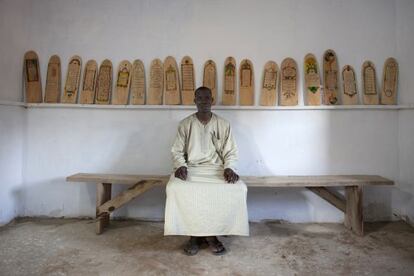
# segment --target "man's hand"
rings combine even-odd
[[[176,177],[184,181],[187,179],[187,167],[183,166],[181,167],[179,167],[175,172],[175,177]]]
[[[226,168],[224,171],[224,178],[226,182],[230,183],[234,183],[238,181],[239,180],[239,176],[231,169],[230,168]]]

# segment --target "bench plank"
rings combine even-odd
[[[250,187],[329,187],[365,185],[394,185],[393,181],[377,175],[317,175],[313,176],[263,176],[259,177],[253,176],[241,176],[241,179]],[[101,183],[126,184],[132,185],[144,180],[155,180],[160,181],[158,185],[165,185],[168,181],[170,175],[139,175],[117,174],[101,174],[80,173],[67,177],[66,180],[70,182]]]

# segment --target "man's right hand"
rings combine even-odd
[[[184,181],[187,179],[187,167],[183,166],[181,167],[179,167],[175,172],[175,177],[176,177]]]

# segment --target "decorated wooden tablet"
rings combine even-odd
[[[61,102],[66,103],[75,104],[77,100],[77,96],[78,94],[81,71],[82,61],[80,56],[74,55],[69,61],[65,85],[64,90],[63,97]]]
[[[182,104],[185,105],[194,105],[194,100],[195,82],[194,67],[192,59],[188,56],[184,56],[181,62],[181,70],[182,98]]]
[[[146,93],[145,72],[145,68],[143,62],[138,59],[133,62],[132,68],[131,83],[131,90],[130,103],[134,105],[144,105],[146,100]]]
[[[225,61],[224,68],[223,84],[222,99],[222,104],[225,105],[236,105],[236,71],[236,62],[234,58],[232,57],[227,57]]]
[[[265,64],[263,72],[261,90],[260,101],[260,105],[263,106],[273,106],[277,105],[278,98],[277,95],[277,90],[278,78],[279,70],[277,64],[273,61],[269,61]]]
[[[319,66],[316,57],[310,53],[305,56],[304,61],[304,70],[305,88],[306,94],[305,101],[305,105],[310,105],[314,106],[321,105],[321,86],[319,70]]]
[[[298,99],[297,78],[298,72],[297,65],[294,59],[290,58],[286,58],[282,61],[281,68],[281,84],[280,101],[280,105],[285,106],[293,106],[298,104]]]
[[[61,64],[59,56],[55,55],[54,55],[50,57],[48,65],[45,92],[45,97],[44,102],[49,103],[58,103],[60,102],[61,90]]]
[[[94,102],[96,84],[97,74],[98,76],[97,67],[97,62],[94,60],[88,60],[84,68],[83,80],[82,89],[80,96],[79,103],[84,104],[93,104]]]
[[[177,105],[181,104],[181,98],[179,78],[179,74],[177,65],[176,61],[173,56],[168,56],[164,62],[164,101],[166,105]]]
[[[254,105],[254,90],[255,86],[254,77],[254,72],[253,65],[251,61],[247,59],[245,59],[241,61],[239,69],[239,89],[240,105],[245,106],[249,106]]]
[[[115,90],[112,97],[112,104],[117,105],[124,105],[128,104],[129,94],[130,85],[131,81],[131,70],[132,66],[130,62],[126,60],[124,60],[119,63],[117,73],[117,78],[116,83]]]
[[[393,58],[389,58],[385,61],[383,71],[382,87],[381,100],[381,104],[389,105],[393,105],[397,104],[397,97],[398,75],[399,71],[398,69],[398,65],[397,61]]]
[[[376,71],[374,64],[370,61],[365,61],[362,66],[361,72],[362,76],[361,78],[362,80],[362,95],[363,103],[367,105],[375,105],[379,104],[379,97],[377,88]]]
[[[358,97],[358,90],[357,86],[356,75],[354,70],[352,66],[348,65],[345,65],[342,70],[342,80],[343,88],[342,103],[345,105],[355,105],[359,104]]]
[[[330,49],[324,52],[323,59],[323,76],[324,80],[323,101],[324,105],[334,105],[339,104],[338,95],[339,88],[338,85],[338,65],[336,53]]]
[[[42,103],[42,90],[41,83],[40,70],[39,59],[37,53],[33,51],[29,51],[25,53],[24,58],[25,85],[26,89],[26,102],[31,103]]]
[[[99,70],[96,87],[95,103],[98,104],[109,104],[110,102],[112,91],[112,77],[113,79],[112,72],[112,63],[110,60],[106,59],[101,63]]]
[[[217,76],[216,65],[214,61],[210,59],[206,61],[204,65],[203,76],[203,87],[207,87],[211,90],[213,99],[213,104],[217,104]]]
[[[164,73],[163,64],[161,60],[159,59],[155,59],[151,62],[150,69],[150,76],[148,93],[148,97],[147,104],[152,105],[161,105],[163,104],[163,100],[164,78]]]

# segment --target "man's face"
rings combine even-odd
[[[200,112],[210,112],[213,100],[212,96],[210,91],[206,90],[200,90],[202,91],[198,91],[195,95],[194,101],[197,107],[197,110]]]

